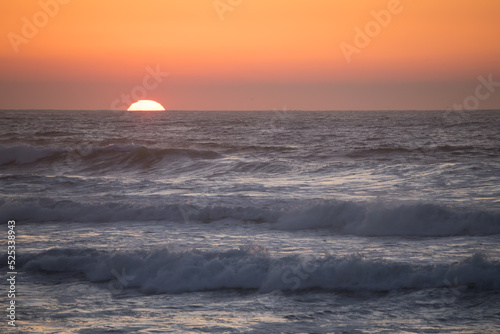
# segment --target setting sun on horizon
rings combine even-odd
[[[500,81],[500,45],[497,34],[500,29],[500,2],[493,0],[458,0],[449,2],[397,0],[343,1],[321,0],[310,2],[296,0],[210,1],[199,0],[126,2],[115,0],[104,1],[90,0],[28,0],[3,3],[0,50],[0,108],[125,109],[134,101],[145,99],[160,100],[168,98],[170,107],[177,110],[196,109],[252,110],[282,108],[311,110],[332,109],[445,109],[460,101],[477,87],[479,77],[491,77],[493,82]],[[498,94],[481,103],[481,108],[499,108],[500,98]]]
[[[130,107],[126,110],[131,111],[165,111],[165,108],[159,103],[155,101],[149,100],[140,100],[130,105]]]

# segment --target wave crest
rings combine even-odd
[[[333,233],[366,236],[405,236],[440,237],[462,235],[491,235],[500,234],[500,213],[477,210],[468,211],[434,204],[423,204],[401,205],[390,208],[374,204],[334,201],[326,201],[301,208],[288,210],[280,208],[265,208],[250,206],[240,206],[236,207],[217,205],[198,206],[186,203],[148,204],[140,204],[132,202],[113,202],[83,203],[66,200],[57,201],[52,199],[43,198],[26,200],[21,203],[16,201],[0,200],[0,219],[6,220],[13,219],[29,222],[64,221],[75,222],[159,221],[182,222],[190,221],[208,223],[228,218],[240,221],[259,223],[271,223],[272,228],[284,230],[326,229]]]
[[[372,204],[361,204],[350,202],[328,201],[305,208],[294,210],[280,217],[275,227],[282,229],[314,229],[323,228],[332,230],[340,234],[349,234],[365,236],[439,236],[462,235],[488,235],[500,233],[500,214],[491,212],[455,210],[440,205],[428,204],[401,205],[393,208],[379,207]]]
[[[481,290],[500,290],[500,263],[488,260],[484,255],[477,254],[459,263],[424,265],[420,265],[373,259],[366,259],[358,255],[343,257],[328,255],[311,259],[306,259],[297,255],[278,258],[272,258],[263,247],[250,245],[223,252],[205,252],[194,250],[180,252],[172,251],[167,248],[150,252],[141,251],[111,253],[89,249],[54,249],[38,254],[28,255],[28,260],[23,264],[24,269],[32,271],[81,273],[91,282],[108,282],[115,288],[136,288],[146,293],[174,293],[226,289],[255,289],[266,293],[274,290],[291,291],[306,289],[386,291],[400,289],[446,288],[452,281],[461,286]]]

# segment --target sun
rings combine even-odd
[[[155,101],[151,100],[140,100],[136,102],[131,104],[129,108],[126,110],[131,111],[165,111],[165,108],[159,103]]]

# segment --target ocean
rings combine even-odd
[[[15,297],[9,297],[7,283],[0,299],[4,314],[0,332],[37,333],[500,333],[500,111],[293,111],[284,109],[271,111],[169,111],[165,112],[10,110],[0,111],[0,216],[3,223],[3,278],[15,269]],[[15,267],[9,268],[7,249],[9,231],[15,231]],[[10,301],[15,300],[15,327],[8,324]]]

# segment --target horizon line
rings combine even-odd
[[[470,112],[477,111],[500,111],[500,106],[499,108],[489,109],[481,109],[469,110],[465,109],[457,110],[451,108],[443,109],[275,109],[237,109],[239,110],[231,109],[167,109],[163,111],[150,111],[153,112],[176,112],[180,111],[185,112],[200,112],[227,111],[240,112],[263,111],[308,111],[312,112],[331,111],[355,111],[353,112],[362,111],[445,111],[449,110],[460,111],[466,111]],[[125,109],[116,110],[114,109],[58,109],[46,108],[42,109],[16,108],[0,108],[0,112],[5,111],[116,111],[135,112],[139,111],[129,111]],[[146,112],[151,112],[149,111],[143,111]]]

